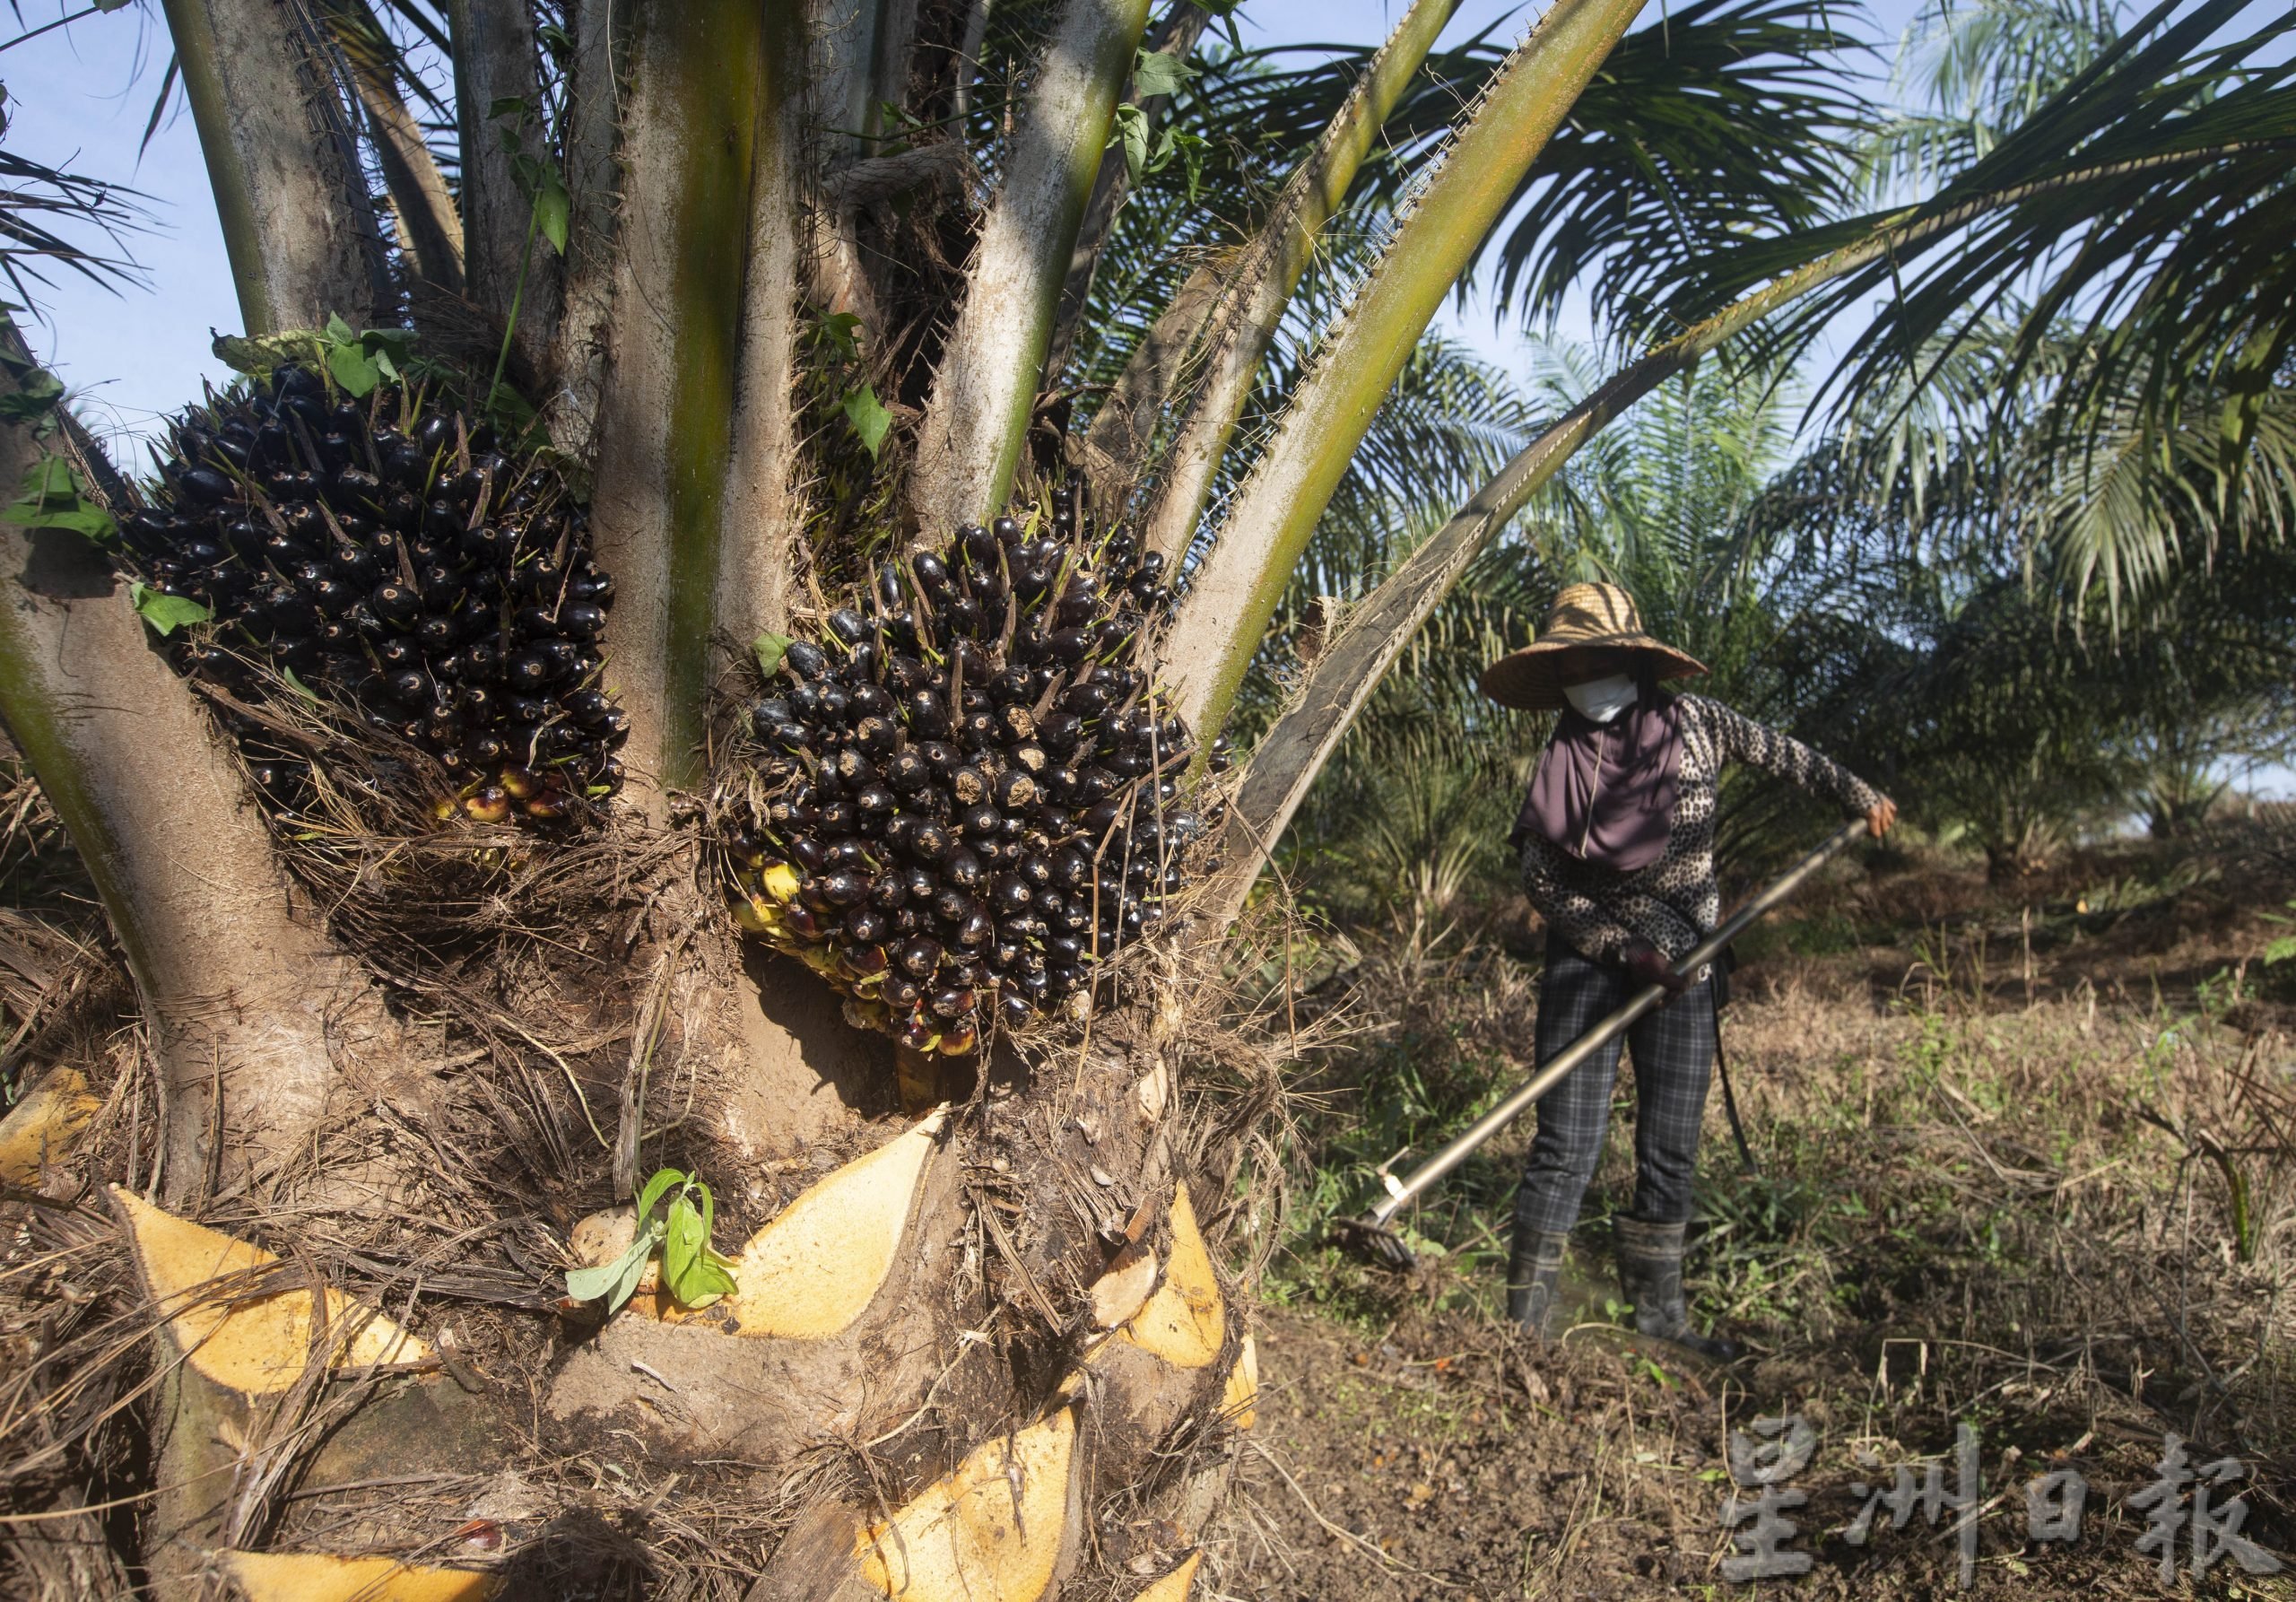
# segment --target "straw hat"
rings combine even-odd
[[[1560,592],[1535,642],[1509,655],[1486,669],[1479,681],[1483,692],[1505,705],[1531,710],[1552,710],[1564,706],[1563,684],[1571,682],[1570,652],[1592,649],[1641,650],[1656,658],[1657,677],[1665,679],[1703,675],[1708,670],[1700,662],[1645,633],[1635,602],[1624,588],[1604,582],[1569,585]]]

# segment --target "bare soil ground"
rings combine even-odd
[[[1740,1172],[1718,1104],[1702,1158],[1705,1221],[1691,1256],[1694,1316],[1744,1336],[1749,1355],[1718,1370],[1641,1343],[1617,1324],[1603,1218],[1631,1171],[1628,1092],[1573,1251],[1581,1322],[1557,1347],[1535,1348],[1494,1317],[1507,1199],[1527,1132],[1517,1130],[1417,1220],[1423,1266],[1407,1280],[1364,1270],[1318,1240],[1320,1220],[1363,1205],[1373,1164],[1406,1141],[1423,1154],[1518,1073],[1533,976],[1496,946],[1507,917],[1472,937],[1363,940],[1351,1008],[1395,1023],[1358,1032],[1312,1084],[1301,1126],[1320,1161],[1304,1182],[1294,1249],[1265,1286],[1260,1421],[1241,1458],[1242,1496],[1216,1554],[1219,1594],[1251,1598],[2063,1597],[2296,1597],[2296,996],[2257,961],[2289,887],[2275,873],[2140,850],[2071,863],[2050,882],[2000,888],[1948,863],[1842,879],[1752,941],[1726,1031],[1761,1174]],[[1730,1435],[1790,1414],[1816,1434],[1786,1551],[1810,1555],[1810,1572],[1749,1587],[1726,1579]],[[2245,1534],[2288,1566],[2264,1577],[2221,1557],[2196,1581],[2189,1524],[2177,1534],[2175,1581],[2162,1585],[2135,1505],[2175,1435],[2196,1468],[2239,1459]],[[1867,1497],[1934,1462],[1952,1494],[1956,1424],[1974,1428],[1980,1488],[1973,1584],[1960,1588],[1952,1509],[1894,1528],[1884,1505],[1862,1545],[1847,1537]],[[2089,1486],[2079,1539],[2066,1545],[2028,1538],[2027,1483],[2066,1467]]]

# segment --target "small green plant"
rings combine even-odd
[[[709,1244],[715,1205],[708,1185],[678,1170],[665,1168],[653,1174],[638,1196],[635,1234],[630,1247],[612,1264],[570,1270],[565,1276],[569,1295],[579,1302],[604,1298],[609,1317],[631,1297],[654,1252],[661,1252],[661,1284],[682,1307],[704,1308],[737,1289],[732,1261],[715,1251]],[[655,1207],[667,1197],[667,1205],[657,1218]]]
[[[2276,936],[2266,945],[2261,961],[2266,967],[2296,960],[2296,932]],[[2266,913],[2263,915],[2267,922],[2296,931],[2296,918]],[[2296,899],[2286,903],[2291,914],[2296,914]]]

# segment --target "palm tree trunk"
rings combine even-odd
[[[665,788],[700,779],[703,713],[713,646],[734,411],[741,367],[745,256],[752,235],[760,110],[764,99],[763,20],[754,6],[712,0],[647,11],[631,42],[633,66],[622,104],[624,185],[652,202],[623,209],[617,232],[606,360],[611,377],[596,420],[598,451],[593,526],[596,560],[616,576],[620,593],[608,633],[613,683],[631,718],[630,759],[646,804],[662,816]]]
[[[389,299],[378,239],[335,74],[309,19],[286,0],[166,0],[165,12],[208,169],[246,329],[251,334],[319,326],[335,311],[356,323],[370,319]]]
[[[529,159],[550,161],[543,137],[535,39],[529,7],[521,0],[448,0],[447,10],[452,37],[469,275],[474,298],[502,326],[509,324],[516,297],[515,345],[531,370],[554,337],[558,318],[561,263],[541,243],[527,250],[533,203],[518,184],[501,135],[508,132]],[[494,116],[495,106],[516,100],[526,109]]]
[[[100,551],[77,533],[0,523],[0,715],[66,828],[95,884],[135,983],[167,1101],[163,1193],[194,1197],[299,1151],[325,1118],[341,1079],[353,1074],[375,1094],[393,1094],[409,1082],[405,1039],[356,964],[333,949],[290,887],[238,768],[186,687],[151,645]],[[13,483],[45,452],[28,424],[0,424],[0,475]],[[0,324],[0,340],[30,366],[13,324]]]

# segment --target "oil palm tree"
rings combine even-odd
[[[1344,727],[1462,570],[1569,453],[1650,387],[1781,304],[2002,216],[2028,241],[2077,225],[2084,196],[2266,181],[2244,153],[2289,114],[2277,88],[2154,95],[2158,80],[2223,82],[2187,26],[2149,24],[1927,201],[1815,232],[1779,175],[1841,128],[1831,101],[1772,121],[1672,98],[1665,23],[1626,38],[1642,0],[1561,0],[1439,124],[1418,100],[1415,166],[1375,161],[1455,5],[1420,0],[1288,149],[1242,137],[1249,177],[1186,218],[1166,272],[1104,271],[1104,245],[1157,213],[1120,200],[1188,170],[1190,12],[1135,0],[930,4],[310,6],[295,0],[166,0],[177,67],[205,152],[248,339],[235,346],[290,457],[297,427],[367,428],[422,475],[447,453],[478,533],[498,475],[531,473],[582,589],[607,663],[581,714],[624,740],[620,798],[491,785],[462,797],[464,820],[582,814],[594,828],[471,835],[410,815],[389,775],[422,765],[326,717],[283,658],[267,702],[196,694],[172,667],[224,649],[157,583],[125,597],[106,523],[158,540],[165,506],[241,493],[195,460],[139,492],[28,401],[4,437],[27,491],[4,534],[0,712],[86,865],[135,989],[154,1140],[103,1149],[133,1284],[104,1348],[156,1358],[136,1403],[151,1468],[140,1563],[174,1595],[220,1572],[258,1596],[375,1582],[400,1555],[471,1555],[472,1514],[411,1490],[440,1466],[532,1471],[508,1567],[552,1595],[680,1563],[694,1584],[765,1596],[1032,1597],[1111,1585],[1183,1596],[1253,1380],[1242,1314],[1204,1241],[1252,1236],[1235,1165],[1274,1076],[1216,1033],[1215,936]],[[1010,509],[1085,540],[1121,518],[1188,583],[1135,670],[1200,746],[1227,725],[1291,578],[1439,305],[1511,215],[1527,302],[1611,263],[1622,296],[1726,299],[1758,258],[1783,275],[1651,350],[1534,440],[1365,596],[1261,740],[1228,814],[1226,867],[1186,905],[1192,932],[1135,942],[1097,1009],[1021,1030],[1008,1052],[923,1058],[845,1025],[813,976],[743,945],[723,892],[764,850],[726,819],[756,788],[774,716],[731,710],[866,636],[861,596],[942,592],[926,561]],[[607,1454],[666,1506],[744,1509],[722,1537],[665,1535],[638,1554],[520,1443],[537,1430],[557,1464]],[[451,161],[409,139],[408,75],[375,54],[406,26],[452,63]],[[550,1253],[601,1248],[631,1306],[605,1321],[558,1305]],[[289,1493],[308,1476],[399,1490],[354,1528]],[[1678,226],[1683,193],[1785,253],[1711,254]],[[280,810],[281,768],[239,757],[246,741],[287,742],[326,805]],[[1271,405],[1269,361],[1298,304],[1335,307]],[[26,1396],[96,1395],[91,1339],[51,1355]],[[1701,8],[1707,39],[1776,47],[1782,12]],[[727,1270],[708,1256],[711,1199],[760,1229]],[[53,1462],[95,1421],[48,1405],[30,1423]],[[675,1157],[642,1206],[570,1224]],[[87,1206],[46,1220],[60,1249],[97,1226]],[[752,899],[735,909],[786,935],[795,915]],[[191,651],[150,649],[146,629],[193,629]],[[465,583],[405,570],[425,605]]]

